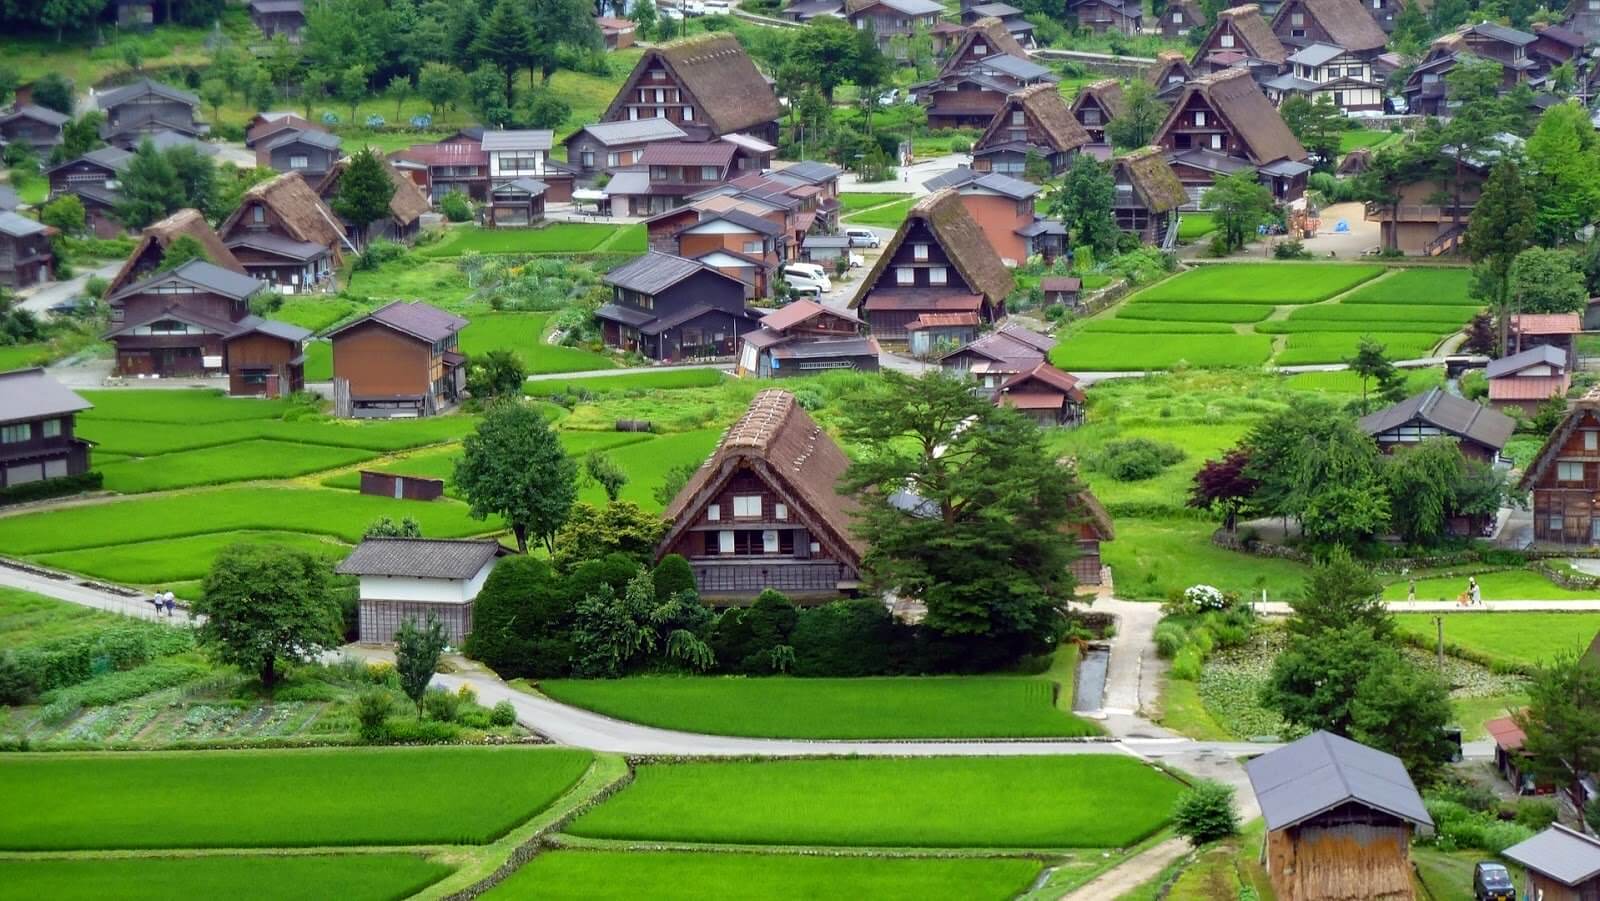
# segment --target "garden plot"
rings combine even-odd
[[[531,229],[486,229],[473,226],[452,227],[443,239],[416,252],[422,257],[458,256],[469,252],[493,254],[579,254],[606,251],[620,253],[644,253],[646,235],[642,224],[620,226],[600,223],[568,223],[562,222]]]
[[[14,809],[33,811],[28,818],[0,819],[0,847],[9,850],[337,846],[341,845],[478,843],[492,840],[553,802],[582,776],[592,759],[588,752],[569,749],[510,747],[401,748],[153,753],[134,755],[86,754],[12,754],[0,759],[0,793]]]
[[[872,899],[876,901],[999,901],[1012,898],[1027,888],[1041,869],[1040,862],[1024,859],[970,859],[837,857],[791,854],[588,851],[543,852],[486,895],[490,899],[539,899],[543,901],[626,901],[647,897],[656,901],[743,901],[757,897],[766,901],[808,901],[821,898]]]
[[[296,855],[226,855],[210,856],[117,858],[11,859],[0,862],[0,899],[55,899],[59,901],[94,901],[113,897],[122,901],[162,901],[175,897],[208,898],[238,897],[242,891],[261,901],[311,901],[327,897],[353,901],[381,901],[410,896],[452,872],[451,867],[409,854]]]
[[[515,352],[529,373],[573,372],[616,368],[617,364],[611,357],[578,348],[547,343],[544,339],[550,314],[523,312],[480,312],[469,315],[470,324],[460,332],[460,351],[474,357],[492,350],[509,350]]]
[[[777,761],[643,764],[629,786],[567,827],[570,834],[594,838],[749,844],[881,847],[995,848],[1123,848],[1149,836],[1165,824],[1182,786],[1163,772],[1131,757],[1118,755],[1069,755],[1053,757],[933,758],[841,758]]]

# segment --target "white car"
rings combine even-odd
[[[706,13],[705,4],[700,0],[687,0],[683,4],[683,9],[686,14],[690,16],[700,16]]]
[[[864,267],[864,258],[858,254],[850,252],[847,257],[849,268],[855,269]]]
[[[900,101],[900,90],[897,88],[892,88],[880,95],[879,100],[880,105],[892,105]]]
[[[832,284],[822,267],[814,263],[792,262],[781,267],[780,275],[794,289],[815,287],[821,293],[831,292]]]
[[[847,228],[842,232],[849,240],[849,246],[875,248],[879,247],[881,243],[880,237],[874,232],[866,228],[854,227],[856,228]]]

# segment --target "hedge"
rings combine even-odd
[[[0,489],[0,506],[50,498],[98,490],[103,486],[103,475],[97,471],[89,471],[81,474],[31,482]]]

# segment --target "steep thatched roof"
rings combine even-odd
[[[1050,142],[1050,150],[1057,153],[1069,151],[1090,143],[1092,139],[1072,113],[1055,84],[1043,83],[1025,88],[1008,96],[1006,102],[993,118],[983,134],[975,144],[975,148],[982,148],[992,143],[1005,143],[1003,132],[1010,130],[1011,112],[1020,108],[1046,135]]]
[[[1600,390],[1592,388],[1584,396],[1571,403],[1564,418],[1551,433],[1524,471],[1518,484],[1519,490],[1526,491],[1534,487],[1556,461],[1575,430],[1582,424],[1600,422]]]
[[[1000,18],[986,17],[976,21],[965,29],[956,40],[940,71],[941,76],[949,74],[964,65],[963,59],[973,43],[981,41],[988,50],[984,57],[1003,54],[1026,60],[1030,59],[1028,52],[1019,44]]]
[[[395,192],[389,203],[390,213],[395,222],[403,226],[408,226],[430,210],[431,206],[427,197],[419,186],[393,166],[385,156],[378,156],[390,180],[395,186]],[[317,194],[330,205],[349,162],[348,158],[340,160],[332,166],[315,188]]]
[[[1387,36],[1359,0],[1299,0],[1281,5],[1272,23],[1274,29],[1293,11],[1302,10],[1310,15],[1328,34],[1332,43],[1352,52],[1362,52],[1384,48],[1388,42]]]
[[[1146,147],[1116,158],[1115,165],[1125,171],[1128,180],[1142,197],[1150,212],[1163,212],[1176,209],[1188,199],[1184,187],[1167,161],[1164,153],[1156,147]]]
[[[1126,108],[1121,85],[1116,79],[1103,79],[1085,86],[1073,103],[1071,109],[1075,113],[1088,101],[1092,99],[1106,112],[1107,121],[1121,115]]]
[[[1014,290],[1015,284],[1012,276],[969,212],[955,189],[945,188],[922,198],[913,206],[863,282],[866,287],[857,294],[854,304],[860,301],[888,270],[889,264],[915,223],[923,222],[957,271],[975,292],[984,296],[990,303],[999,304]]]
[[[290,172],[251,187],[242,196],[239,208],[224,221],[218,232],[231,239],[248,230],[249,223],[245,218],[256,204],[264,206],[276,216],[285,234],[294,239],[327,247],[337,260],[346,241],[343,227],[335,214],[298,172]]]
[[[628,119],[625,105],[642,75],[658,62],[665,66],[702,109],[706,123],[719,135],[741,131],[779,119],[783,113],[775,93],[734,37],[723,32],[685,38],[646,50],[603,116],[601,121],[619,121]]]
[[[1250,56],[1280,65],[1287,59],[1288,53],[1268,22],[1261,16],[1259,4],[1246,4],[1223,10],[1219,13],[1213,31],[1213,35],[1218,31],[1230,27],[1242,45],[1232,48]],[[1210,52],[1211,40],[1209,35],[1199,54]]]
[[[1167,84],[1167,78],[1169,71],[1176,69],[1181,73],[1183,80],[1187,81],[1193,77],[1194,72],[1186,57],[1182,52],[1175,50],[1161,50],[1156,56],[1157,63],[1146,70],[1145,75],[1147,82],[1159,90]]]
[[[180,236],[192,237],[204,249],[207,259],[218,266],[242,275],[247,272],[200,213],[193,209],[182,209],[148,226],[143,230],[140,240],[108,287],[105,296],[109,297],[133,281],[137,264],[154,247],[158,247],[163,254],[168,246]]]
[[[1211,108],[1248,148],[1250,161],[1257,166],[1281,159],[1305,161],[1307,153],[1273,106],[1254,81],[1249,70],[1242,68],[1232,68],[1197,78],[1186,85],[1184,95],[1174,104],[1162,129],[1163,134],[1171,128],[1193,93],[1200,92]]]

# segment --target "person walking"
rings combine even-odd
[[[1407,603],[1414,606],[1416,600],[1416,581],[1414,577],[1409,579],[1408,587],[1407,600]]]
[[[169,590],[164,594],[164,604],[169,618],[173,616],[176,605],[174,593]]]
[[[1481,588],[1474,577],[1469,577],[1469,581],[1468,585],[1470,597],[1471,605],[1476,606],[1482,606]]]
[[[160,616],[163,602],[163,596],[162,592],[158,591],[151,597],[150,602],[154,608],[154,616]]]

